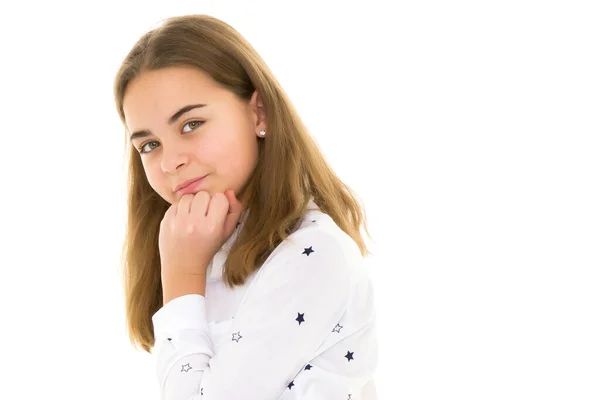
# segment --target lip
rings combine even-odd
[[[198,183],[202,181],[206,176],[207,175],[204,176],[190,179],[181,183],[181,184],[177,185],[174,191],[178,193],[182,193],[185,191],[189,190],[193,190],[193,186],[196,186],[196,183]]]

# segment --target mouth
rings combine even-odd
[[[176,192],[178,195],[182,195],[186,194],[193,193],[204,180],[206,176],[205,176],[191,180],[185,182],[177,188]]]

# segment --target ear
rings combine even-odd
[[[267,127],[266,114],[262,100],[257,90],[256,89],[251,98],[250,104],[253,115],[255,126],[257,132],[262,129],[266,129]]]

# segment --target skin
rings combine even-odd
[[[134,138],[131,142],[141,154],[141,159],[150,185],[163,199],[172,204],[177,202],[181,196],[173,191],[174,187],[183,181],[208,174],[199,190],[207,190],[212,195],[232,188],[237,195],[242,191],[256,166],[258,154],[258,134],[261,129],[266,129],[264,110],[259,96],[256,91],[249,102],[238,99],[233,93],[221,87],[208,75],[195,68],[172,67],[161,70],[146,72],[129,84],[124,97],[124,110],[127,127],[130,133],[148,129],[152,136]],[[206,106],[189,111],[172,124],[166,122],[177,111],[188,104],[206,104]]]
[[[163,199],[171,204],[162,221],[159,241],[164,299],[163,304],[181,295],[192,293],[205,294],[206,268],[214,255],[231,234],[244,205],[237,199],[243,192],[255,168],[258,158],[259,131],[267,128],[264,109],[259,95],[255,91],[249,102],[239,99],[236,95],[220,86],[205,72],[189,67],[171,67],[158,70],[145,72],[129,84],[125,93],[123,107],[131,143],[139,152],[146,176],[150,185]],[[205,176],[190,195],[179,193],[174,190],[177,185],[187,180]],[[176,120],[169,122],[170,118],[185,105],[206,104],[180,115]]]

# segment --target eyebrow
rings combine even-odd
[[[194,109],[204,107],[207,105],[205,104],[194,104],[188,105],[183,107],[175,113],[168,119],[167,124],[171,125],[175,122],[184,114]],[[141,130],[135,132],[130,135],[130,141],[133,141],[135,139],[150,136],[153,134],[148,130]]]

